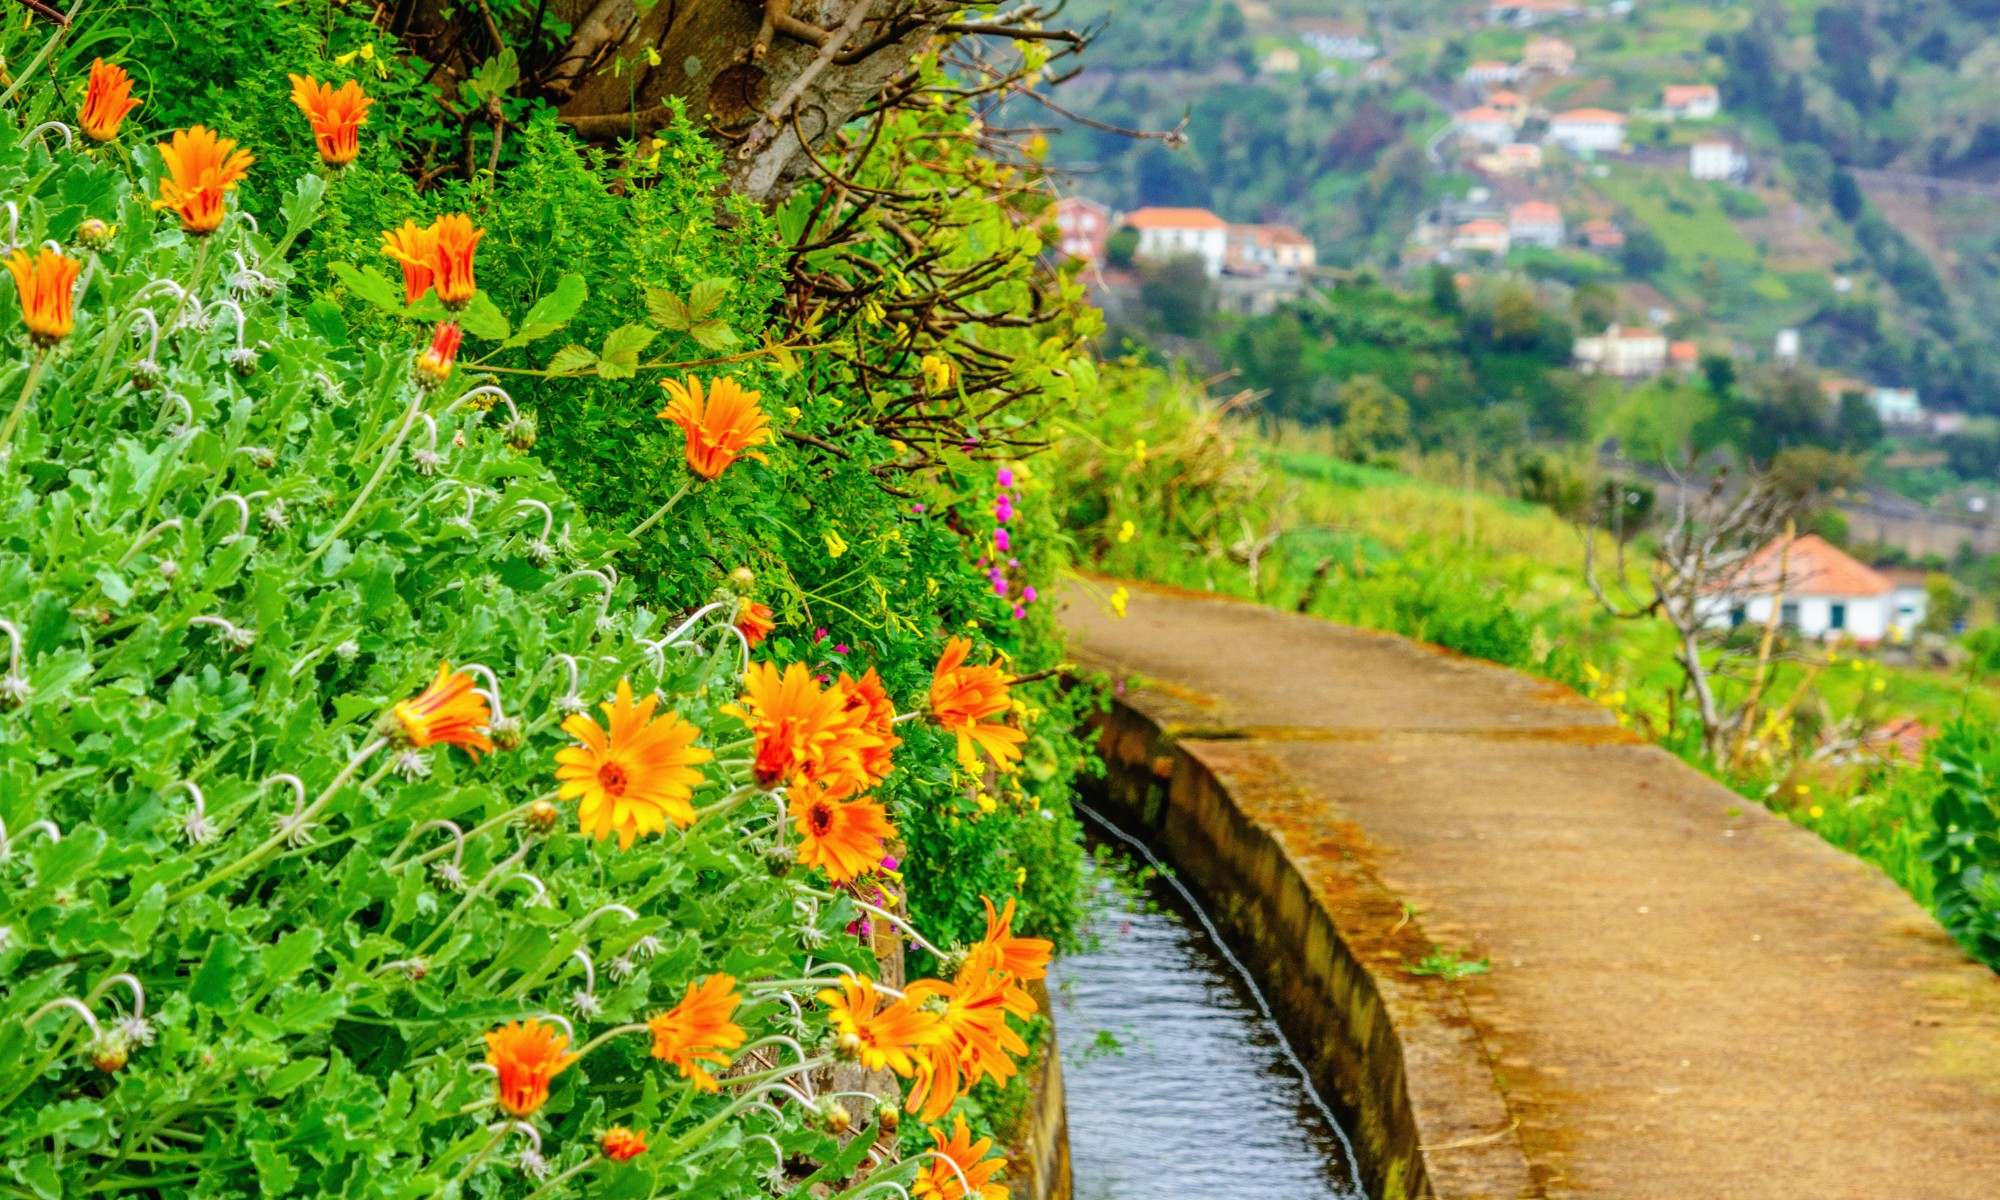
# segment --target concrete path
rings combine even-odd
[[[1399,640],[1241,603],[1132,585],[1128,618],[1114,619],[1090,589],[1073,590],[1067,612],[1081,664],[1110,671],[1189,739],[1228,739],[1229,760],[1285,776],[1301,800],[1273,832],[1303,869],[1315,853],[1361,862],[1415,910],[1426,937],[1492,960],[1493,971],[1463,981],[1465,1002],[1541,1194],[1698,1200],[1979,1200],[2000,1196],[2000,977],[1966,958],[1925,913],[1877,871],[1623,734],[1597,706],[1551,684]]]

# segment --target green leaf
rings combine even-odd
[[[251,1156],[259,1177],[263,1193],[267,1195],[283,1195],[288,1193],[299,1178],[299,1172],[287,1157],[270,1143],[258,1141],[250,1144]]]
[[[235,938],[222,934],[212,941],[202,965],[198,968],[188,992],[190,999],[196,1003],[218,1008],[229,1001],[235,983],[240,979],[241,949]]]
[[[557,352],[548,365],[547,369],[551,374],[560,375],[576,373],[593,366],[597,363],[597,353],[585,347],[572,344],[565,347]]]
[[[540,297],[530,309],[523,321],[524,326],[544,324],[559,326],[574,318],[587,298],[588,290],[583,276],[574,272],[561,276],[552,290]]]
[[[645,325],[627,323],[608,334],[600,353],[597,371],[600,377],[608,379],[630,378],[636,374],[640,353],[657,335],[657,331]]]
[[[263,984],[266,988],[292,981],[310,963],[322,944],[322,935],[317,928],[308,927],[295,930],[274,944],[265,948],[262,954]]]
[[[320,1074],[327,1065],[325,1058],[307,1057],[292,1062],[275,1072],[264,1084],[261,1089],[262,1094],[269,1098],[280,1097]]]
[[[733,329],[719,319],[710,319],[696,324],[688,332],[697,343],[706,349],[717,351],[723,350],[736,343],[737,339]]]
[[[305,313],[305,320],[308,327],[332,346],[345,348],[349,343],[348,331],[338,305],[321,298],[309,304]]]
[[[482,103],[504,96],[520,81],[520,74],[516,52],[511,48],[505,48],[497,56],[482,63],[465,82],[465,88]]]
[[[502,341],[508,338],[512,332],[510,323],[484,290],[479,290],[457,319],[461,327],[468,335],[486,340]]]
[[[389,279],[373,266],[357,268],[349,263],[332,263],[332,271],[354,295],[369,303],[398,315],[404,314],[403,289],[399,284]]]
[[[732,286],[732,281],[726,278],[710,278],[697,282],[691,290],[688,304],[693,320],[697,322],[703,321],[712,316],[725,300]]]
[[[292,192],[281,205],[280,213],[285,223],[285,237],[287,241],[294,240],[316,222],[322,210],[327,183],[325,178],[316,174],[306,174],[299,178]]]
[[[694,321],[690,307],[678,297],[662,288],[647,285],[645,289],[648,311],[654,323],[664,329],[674,331],[687,331]]]

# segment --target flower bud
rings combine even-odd
[[[729,574],[728,579],[730,585],[734,590],[743,595],[747,595],[753,590],[755,579],[754,574],[746,567],[738,567]]]
[[[841,1100],[829,1098],[820,1105],[821,1122],[826,1131],[836,1136],[846,1133],[852,1127],[852,1115]]]
[[[545,836],[554,831],[560,818],[560,810],[554,803],[546,800],[538,800],[529,806],[523,816],[523,824],[534,834]]]
[[[107,1033],[95,1038],[88,1048],[88,1059],[95,1068],[108,1074],[117,1072],[129,1062],[129,1047],[124,1038],[114,1033]]]
[[[442,322],[435,329],[431,345],[416,361],[414,372],[419,387],[430,388],[441,385],[449,379],[463,338],[460,328],[455,322]]]
[[[643,1133],[622,1126],[607,1129],[599,1135],[598,1142],[600,1151],[606,1159],[615,1162],[624,1162],[646,1152],[648,1148]]]
[[[890,1101],[884,1101],[875,1109],[875,1122],[882,1131],[893,1134],[899,1129],[901,1112],[898,1106]]]
[[[93,247],[102,247],[109,244],[117,232],[117,227],[97,218],[88,218],[79,225],[76,231],[77,241],[83,245]]]
[[[843,1062],[854,1062],[859,1060],[864,1044],[862,1040],[856,1033],[841,1034],[836,1040],[833,1049],[835,1056]]]
[[[518,749],[524,740],[523,724],[518,717],[507,716],[497,718],[491,721],[488,732],[496,747],[502,751],[512,751]]]
[[[537,439],[537,428],[534,418],[528,414],[522,414],[508,421],[502,430],[502,435],[507,444],[516,451],[525,452],[533,448]]]
[[[134,389],[142,392],[151,390],[161,382],[164,373],[161,364],[149,357],[138,361],[132,366],[131,379]]]
[[[257,352],[249,347],[236,347],[229,351],[225,357],[229,367],[239,378],[248,378],[255,375],[259,368]]]

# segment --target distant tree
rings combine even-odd
[[[1110,235],[1106,244],[1106,254],[1108,261],[1115,265],[1127,267],[1131,266],[1140,240],[1139,231],[1129,226],[1122,226]]]
[[[1927,576],[1925,583],[1926,601],[1926,614],[1921,628],[1930,632],[1945,634],[1953,632],[1969,613],[1972,601],[1947,574],[1933,573]]]
[[[1865,201],[1860,189],[1852,175],[1847,170],[1836,170],[1829,179],[1829,200],[1836,213],[1845,221],[1853,222],[1863,213]]]
[[[1728,356],[1717,352],[1703,356],[1700,364],[1703,377],[1710,392],[1717,397],[1726,397],[1732,393],[1737,379],[1737,372],[1734,360]]]
[[[1445,42],[1432,65],[1432,77],[1441,82],[1455,82],[1470,62],[1470,52],[1464,40],[1454,38]]]
[[[1265,392],[1264,409],[1273,415],[1312,423],[1325,418],[1326,414],[1314,411],[1310,402],[1313,374],[1307,362],[1307,342],[1303,326],[1295,313],[1284,309],[1273,316],[1246,324],[1235,340],[1231,356],[1245,384]]]
[[[1410,411],[1406,400],[1391,390],[1378,376],[1361,375],[1341,383],[1338,395],[1340,421],[1335,444],[1342,456],[1356,462],[1368,462],[1381,454],[1407,444],[1411,435]]]
[[[1823,446],[1826,436],[1823,398],[1816,383],[1799,371],[1783,371],[1759,378],[1750,414],[1751,424],[1748,451],[1757,460],[1770,461],[1789,448],[1804,446]]]
[[[1670,260],[1667,248],[1657,235],[1646,229],[1635,229],[1628,233],[1620,254],[1620,263],[1627,275],[1636,278],[1647,278],[1664,269]]]
[[[1834,438],[1840,448],[1851,453],[1865,451],[1879,444],[1884,436],[1884,427],[1879,415],[1866,396],[1855,392],[1842,393],[1836,419]]]
[[[1141,286],[1141,301],[1159,316],[1162,326],[1170,333],[1187,337],[1199,337],[1205,331],[1211,306],[1210,283],[1203,261],[1196,257],[1180,257],[1147,268]]]
[[[1215,35],[1218,41],[1225,44],[1241,40],[1249,30],[1243,11],[1235,3],[1223,3],[1216,20]]]
[[[1571,308],[1579,328],[1591,332],[1602,330],[1617,319],[1618,312],[1618,297],[1614,288],[1602,281],[1589,281],[1577,286],[1572,293]]]
[[[1531,291],[1521,285],[1509,285],[1495,297],[1492,321],[1493,340],[1499,348],[1507,350],[1528,350],[1537,344],[1542,324],[1542,311]]]
[[[1429,293],[1431,306],[1437,313],[1457,315],[1464,310],[1454,271],[1448,266],[1440,263],[1432,265],[1429,272]]]

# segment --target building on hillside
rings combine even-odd
[[[1718,116],[1720,109],[1719,91],[1713,84],[1695,85],[1667,85],[1663,90],[1663,112],[1671,119],[1705,120]]]
[[[1377,58],[1381,53],[1381,46],[1363,37],[1345,33],[1335,33],[1309,29],[1300,33],[1300,40],[1306,45],[1324,58],[1345,61],[1363,62]]]
[[[1660,375],[1666,366],[1668,349],[1667,338],[1658,331],[1643,327],[1621,327],[1613,324],[1603,334],[1576,338],[1573,348],[1574,364],[1579,371],[1590,374],[1600,374],[1625,379],[1649,378]]]
[[[1457,226],[1451,241],[1451,250],[1462,252],[1486,252],[1502,258],[1510,251],[1511,239],[1507,225],[1495,219],[1476,219]]]
[[[1935,411],[1930,413],[1927,425],[1929,432],[1935,436],[1945,436],[1963,431],[1967,423],[1967,415],[1962,412]]]
[[[1563,112],[1550,120],[1547,139],[1574,153],[1590,153],[1617,150],[1623,145],[1628,118],[1621,114],[1598,108],[1586,108]]]
[[[1520,67],[1525,71],[1560,75],[1570,73],[1577,60],[1577,52],[1574,46],[1562,38],[1547,36],[1537,36],[1529,41],[1524,50]]]
[[[1059,198],[1055,206],[1055,220],[1059,235],[1059,248],[1065,256],[1079,259],[1093,267],[1102,267],[1106,258],[1106,248],[1112,221],[1111,209],[1081,196],[1067,195]]]
[[[1365,82],[1377,82],[1387,80],[1392,74],[1392,61],[1386,57],[1378,57],[1366,63],[1360,72],[1360,79]]]
[[[1500,146],[1475,158],[1474,165],[1489,174],[1505,175],[1522,174],[1539,169],[1543,162],[1542,148],[1536,143],[1517,143]]]
[[[1583,223],[1578,230],[1579,238],[1582,244],[1593,251],[1615,251],[1621,249],[1625,242],[1625,236],[1621,228],[1613,221],[1603,218],[1594,218]]]
[[[1698,344],[1691,340],[1676,340],[1669,343],[1667,351],[1667,366],[1669,370],[1682,375],[1691,375],[1700,368],[1700,353]]]
[[[1819,380],[1818,386],[1827,405],[1831,408],[1838,408],[1844,396],[1851,395],[1866,397],[1872,388],[1863,381],[1847,377],[1830,377]]]
[[[1729,581],[1715,589],[1704,603],[1706,624],[1715,629],[1769,621],[1774,601],[1778,606],[1778,620],[1783,628],[1814,639],[1848,638],[1864,644],[1875,644],[1895,635],[1894,582],[1812,533],[1792,540],[1788,551],[1782,537],[1751,553]]]
[[[1585,15],[1585,6],[1578,0],[1490,0],[1486,13],[1488,24],[1530,27],[1552,21],[1571,19]]]
[[[1749,164],[1747,156],[1732,142],[1721,140],[1706,140],[1693,143],[1689,149],[1689,174],[1696,179],[1741,182],[1747,177]]]
[[[1890,624],[1892,633],[1902,635],[1896,640],[1906,640],[1915,634],[1928,616],[1930,572],[1912,568],[1887,568],[1878,570],[1894,585],[1890,597]],[[1946,584],[1951,583],[1946,575]]]
[[[1123,223],[1139,232],[1139,242],[1134,255],[1138,258],[1159,261],[1180,257],[1195,257],[1201,260],[1206,273],[1212,278],[1221,275],[1227,254],[1228,224],[1206,209],[1145,207],[1126,215]]]
[[[1527,118],[1529,111],[1529,104],[1522,96],[1515,92],[1503,89],[1488,96],[1485,107],[1491,108],[1505,115],[1514,126],[1519,127]]]
[[[1874,387],[1867,392],[1871,406],[1886,427],[1905,429],[1920,427],[1925,424],[1925,412],[1916,389],[1899,387]]]
[[[1515,79],[1517,73],[1514,64],[1496,60],[1483,60],[1471,63],[1463,73],[1463,78],[1466,83],[1473,86],[1487,86],[1510,83]]]
[[[1228,229],[1225,270],[1233,274],[1252,275],[1302,275],[1310,272],[1315,265],[1316,253],[1313,242],[1293,227],[1273,224],[1232,225]]]
[[[1516,124],[1504,113],[1491,107],[1481,106],[1458,113],[1454,119],[1454,126],[1459,135],[1470,140],[1492,146],[1508,145],[1515,140]]]
[[[1552,249],[1559,247],[1565,238],[1565,225],[1561,211],[1556,205],[1544,201],[1535,200],[1516,205],[1509,213],[1508,231],[1513,244],[1537,246]]]
[[[1786,328],[1778,331],[1774,339],[1774,355],[1779,363],[1797,363],[1800,353],[1800,335],[1796,328]]]
[[[1263,58],[1260,63],[1261,72],[1268,75],[1277,74],[1297,74],[1301,69],[1302,64],[1300,54],[1294,49],[1280,46],[1272,49]]]

